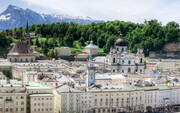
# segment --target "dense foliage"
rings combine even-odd
[[[138,46],[143,46],[146,54],[150,53],[149,52],[149,51],[162,49],[165,43],[170,42],[179,42],[180,40],[180,33],[179,24],[175,22],[170,22],[168,23],[164,26],[159,22],[156,20],[145,21],[144,24],[136,24],[131,22],[127,22],[121,21],[115,20],[117,21],[110,21],[102,23],[96,23],[98,24],[93,23],[90,25],[84,25],[76,23],[56,23],[48,24],[36,25],[34,24],[30,26],[29,27],[30,32],[34,32],[42,35],[43,39],[37,39],[33,42],[42,50],[40,51],[47,55],[50,51],[49,55],[53,56],[55,54],[50,50],[55,48],[56,47],[63,46],[67,46],[71,47],[75,46],[74,41],[80,45],[80,46],[84,46],[86,45],[88,41],[93,40],[94,44],[98,45],[99,48],[103,48],[104,52],[108,53],[111,45],[113,44],[116,39],[120,37],[121,36],[118,35],[123,34],[123,38],[128,41],[129,45],[129,50],[132,52],[136,52]],[[12,30],[16,33],[16,38],[20,38],[23,37],[23,34],[25,30],[21,27],[20,28],[16,28]],[[7,44],[5,44],[0,45],[3,46]],[[0,40],[2,40],[1,38],[0,36]]]

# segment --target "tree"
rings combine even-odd
[[[54,57],[57,59],[59,56],[59,48],[55,48],[54,51]]]
[[[12,78],[11,71],[7,69],[3,69],[5,70],[2,70],[2,72],[7,78],[11,79]]]
[[[37,47],[40,47],[39,39],[37,38],[35,43]]]
[[[115,42],[115,41],[119,38],[113,35],[111,36],[110,37],[107,41],[106,46],[105,52],[106,51],[110,52],[109,51],[111,46],[113,46]]]
[[[64,37],[64,43],[65,45],[70,47],[71,46],[72,46],[74,40],[72,36],[68,35]]]
[[[48,52],[48,56],[52,58],[54,58],[55,57],[53,49],[52,49]]]

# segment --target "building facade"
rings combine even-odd
[[[94,55],[98,55],[98,47],[92,43],[94,42],[92,40],[89,45],[86,46],[84,51],[83,52],[87,53],[85,54]]]
[[[110,49],[110,53],[107,55],[105,63],[107,65],[104,67],[109,68],[109,70],[113,73],[121,73],[125,74],[130,73],[142,73],[144,70],[144,57],[143,48],[141,47],[139,47],[136,54],[130,53],[129,54],[127,47],[128,49],[128,44],[124,39],[120,38],[118,39],[117,39],[113,46]]]
[[[71,49],[68,47],[61,47],[59,50],[59,55],[60,57],[64,57],[71,56]]]

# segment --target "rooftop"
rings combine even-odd
[[[63,85],[58,88],[57,89],[58,92],[61,93],[68,93],[75,92],[73,93],[78,92],[76,93],[81,92],[80,90],[73,88],[67,85]]]
[[[51,96],[51,97],[55,95],[52,94],[31,94],[30,97],[44,97]]]
[[[156,87],[160,90],[170,90],[172,88],[165,86],[158,86]]]
[[[43,83],[33,82],[29,82],[24,84],[26,87],[26,89],[33,89],[31,90],[36,89],[51,89],[53,88],[48,86],[41,84]]]
[[[26,43],[24,42],[17,42],[13,47],[8,54],[9,55],[34,55],[30,50],[30,49]]]
[[[92,43],[94,42],[92,41],[91,40],[90,44],[85,47],[86,49],[93,48],[98,49],[98,47]]]

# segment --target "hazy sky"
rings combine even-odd
[[[7,7],[9,4],[16,5],[25,9],[29,8],[38,12],[43,13],[61,13],[68,14],[76,16],[89,16],[95,19],[99,19],[107,21],[108,20],[117,20],[130,21],[134,22],[143,23],[145,19],[148,20],[153,19],[157,19],[163,23],[164,24],[165,24],[170,21],[175,21],[179,23],[180,23],[180,0],[0,0],[0,12],[4,11]]]

